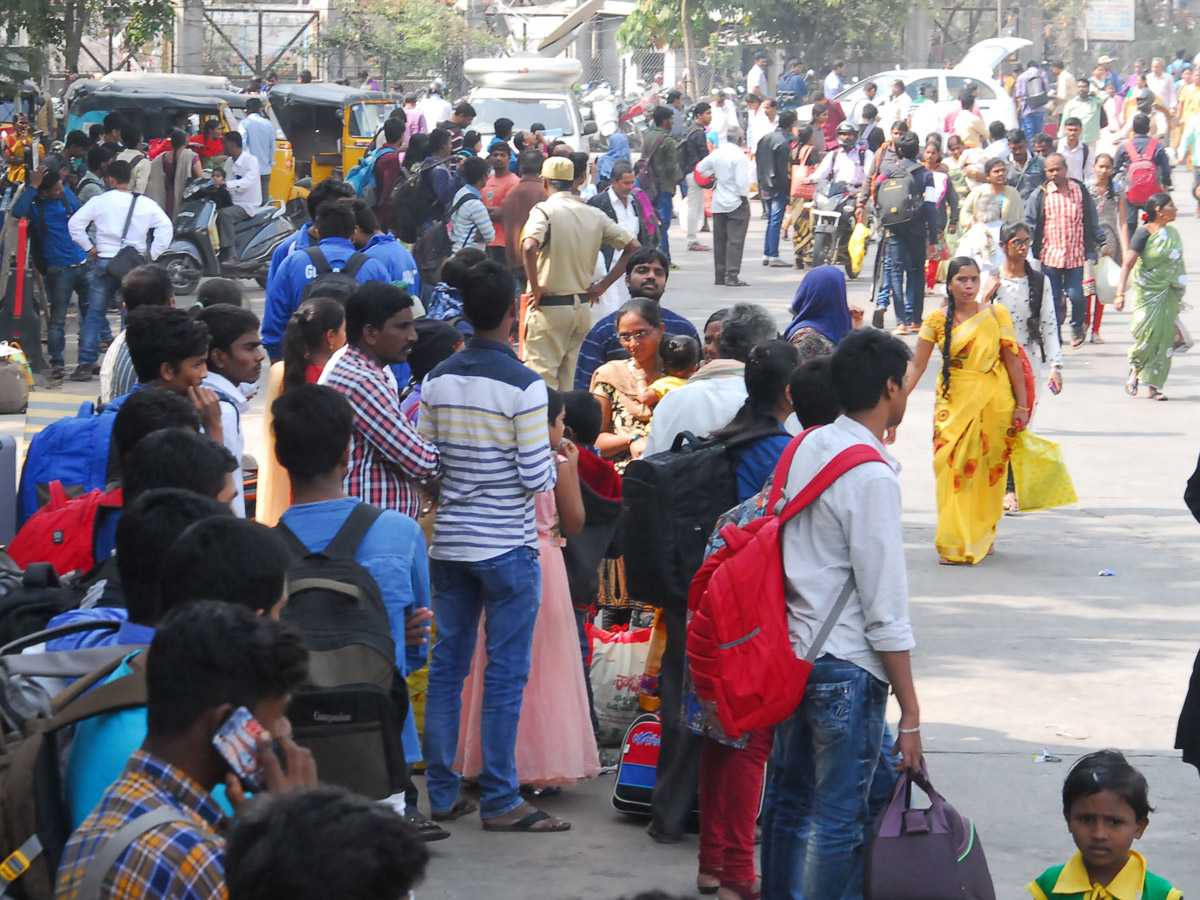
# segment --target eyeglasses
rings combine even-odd
[[[644,340],[654,332],[647,330],[639,330],[634,332],[626,332],[618,333],[619,340],[623,343],[629,343],[635,341],[640,342]]]
[[[1009,245],[1020,248],[1021,247],[1026,247],[1030,246],[1032,242],[1030,238],[1023,239],[1013,239],[1009,241]]]

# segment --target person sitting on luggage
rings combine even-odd
[[[64,847],[54,896],[67,900],[79,899],[96,852],[116,833],[149,812],[167,813],[171,818],[133,838],[100,883],[97,900],[113,900],[134,894],[143,898],[224,898],[224,813],[211,794],[219,784],[239,785],[231,766],[212,743],[235,711],[244,708],[273,739],[252,750],[270,793],[315,785],[317,771],[311,753],[294,744],[285,711],[291,695],[306,678],[308,653],[297,630],[232,604],[204,601],[176,610],[158,629],[146,660],[147,728],[145,740]],[[230,789],[239,801],[245,798],[241,786]]]
[[[291,479],[293,504],[279,520],[313,553],[325,550],[361,502],[344,490],[355,426],[355,412],[345,397],[332,387],[305,384],[281,395],[272,405],[276,455]],[[378,583],[391,625],[391,637],[396,646],[396,668],[403,677],[427,664],[427,645],[408,646],[405,622],[417,615],[424,621],[429,617],[430,597],[429,572],[423,533],[414,519],[388,508],[373,522],[356,549],[354,558]],[[410,780],[410,799],[405,805],[405,814],[417,825],[424,840],[449,837],[449,833],[420,814]],[[403,727],[404,761],[410,768],[422,760],[415,718],[410,708]]]
[[[352,242],[357,227],[354,209],[349,202],[338,201],[325,204],[317,213],[316,226],[320,239],[316,247],[287,256],[273,276],[268,276],[263,327],[265,348],[273,361],[281,358],[283,333],[287,322],[305,298],[305,287],[320,276],[314,256],[322,257],[333,272],[340,272],[358,251]],[[370,281],[391,282],[388,269],[379,259],[363,259],[353,277],[360,285]]]
[[[429,854],[404,819],[379,804],[334,786],[324,786],[254,799],[238,815],[229,834],[225,868],[229,900],[328,900],[331,896],[360,900],[395,900],[409,895],[423,881]]]
[[[1037,900],[1057,900],[1072,897],[1136,897],[1148,900],[1182,900],[1183,894],[1165,879],[1149,871],[1144,857],[1132,849],[1133,842],[1143,837],[1151,810],[1146,779],[1118,750],[1102,750],[1083,756],[1073,765],[1065,780],[1062,791],[1064,817],[1078,851],[1066,865],[1052,867],[1028,885],[1029,893]]]

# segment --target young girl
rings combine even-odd
[[[1094,201],[1100,226],[1106,236],[1102,254],[1119,263],[1123,260],[1129,240],[1126,215],[1126,198],[1115,184],[1113,157],[1106,153],[1100,153],[1096,157],[1093,167],[1094,177],[1089,189]],[[1103,314],[1103,305],[1096,294],[1094,264],[1089,261],[1084,266],[1085,292],[1090,284],[1091,292],[1085,294],[1086,311],[1085,316],[1085,326],[1091,325],[1091,343],[1104,344],[1100,334],[1100,327]]]
[[[1182,900],[1183,894],[1164,879],[1148,871],[1144,857],[1131,849],[1133,841],[1141,838],[1148,824],[1149,805],[1147,779],[1116,750],[1103,750],[1082,757],[1070,770],[1063,786],[1063,812],[1078,851],[1066,865],[1051,867],[1027,886],[1035,900],[1071,900],[1088,897],[1138,897],[1144,900]]]
[[[548,390],[549,441],[556,454],[558,477],[555,491],[535,495],[542,587],[542,595],[533,638],[531,664],[520,713],[515,757],[518,777],[522,785],[540,787],[568,784],[599,774],[600,765],[589,709],[587,688],[579,658],[579,639],[562,552],[563,536],[574,537],[582,531],[585,517],[578,473],[579,449],[564,437],[564,401],[561,393]],[[481,716],[486,659],[481,621],[481,636],[463,693],[463,708],[456,768],[467,778],[477,778],[482,768]],[[566,830],[553,826],[543,830]]]

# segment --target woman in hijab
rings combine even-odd
[[[598,175],[597,189],[598,193],[606,190],[611,180],[613,166],[619,160],[623,160],[632,164],[630,145],[627,136],[623,133],[618,131],[609,137],[609,149],[598,159],[597,177]]]
[[[811,270],[798,288],[791,309],[795,317],[785,331],[784,337],[798,347],[800,365],[811,358],[832,355],[836,345],[854,326],[851,311],[848,306],[845,278],[840,268],[830,265],[823,265]]]

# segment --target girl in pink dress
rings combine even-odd
[[[577,535],[584,525],[584,512],[578,473],[578,448],[564,437],[563,397],[556,391],[548,390],[549,440],[556,453],[559,477],[554,491],[535,495],[542,587],[542,597],[533,637],[531,666],[520,715],[516,749],[516,770],[522,784],[539,788],[571,784],[579,779],[597,776],[601,768],[592,727],[583,670],[579,663],[579,640],[562,553],[565,537]],[[456,767],[466,779],[476,778],[481,770],[481,713],[486,652],[484,640],[479,640],[464,689],[460,733]]]

